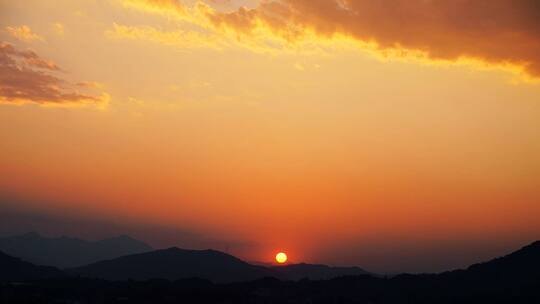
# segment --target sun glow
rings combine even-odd
[[[288,258],[287,255],[283,252],[279,252],[280,253],[276,254],[276,257],[275,258],[277,263],[282,264],[286,262]]]

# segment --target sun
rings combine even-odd
[[[277,263],[282,264],[286,262],[288,258],[286,254],[287,253],[282,252],[278,252],[280,253],[277,253],[275,258]]]

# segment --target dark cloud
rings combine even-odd
[[[540,77],[540,2],[536,0],[282,0],[280,1],[265,1],[253,10],[244,8],[228,13],[216,13],[208,16],[215,25],[230,27],[238,31],[247,33],[257,26],[257,21],[261,21],[268,25],[276,34],[284,36],[288,39],[300,38],[305,29],[311,29],[320,35],[329,37],[337,33],[347,35],[359,40],[377,42],[380,49],[401,48],[426,52],[431,59],[457,60],[461,57],[472,57],[496,65],[511,63],[520,66],[531,75]]]
[[[73,89],[74,85],[54,75],[62,70],[53,62],[42,58],[34,52],[29,50],[19,50],[9,43],[0,42],[0,103],[8,103],[17,104],[28,103],[66,105],[77,105],[86,104],[99,106],[103,106],[107,101],[106,95],[99,96],[95,96],[78,92]]]

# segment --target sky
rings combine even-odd
[[[47,234],[96,238],[129,232],[156,247],[217,248],[251,261],[270,262],[277,251],[286,251],[291,261],[360,266],[375,272],[430,272],[462,267],[509,252],[540,238],[540,79],[540,5],[535,0],[377,0],[206,0],[112,0],[16,1],[0,0],[0,220],[0,234],[38,230]]]

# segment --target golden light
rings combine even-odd
[[[287,260],[287,256],[284,252],[280,252],[278,253],[277,253],[275,258],[277,263],[282,264],[286,262]]]

